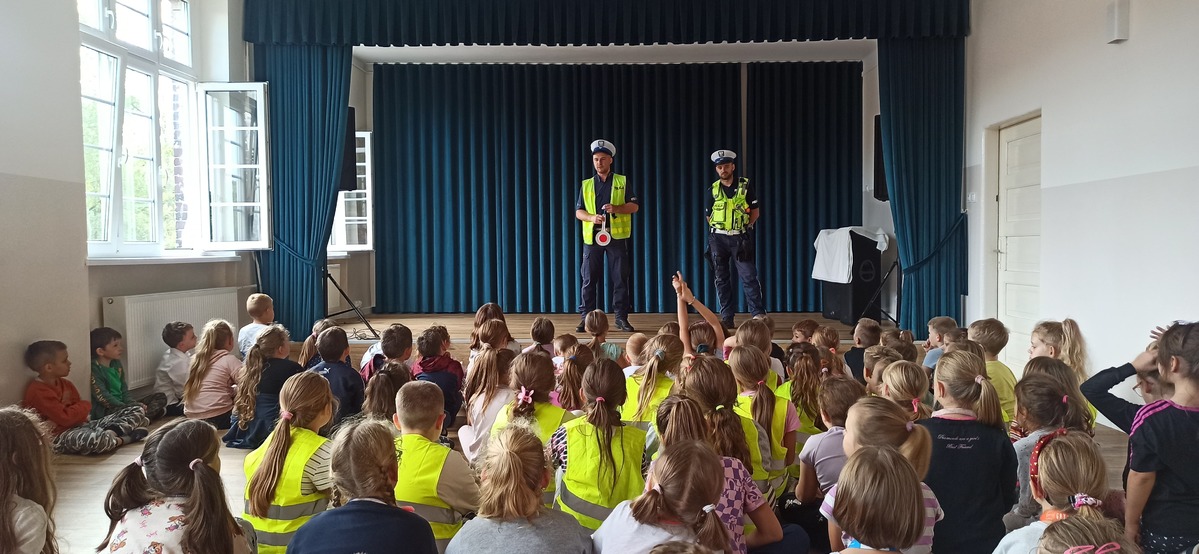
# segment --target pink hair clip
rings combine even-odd
[[[756,384],[759,386],[763,385],[764,383],[764,381],[762,380],[758,380]]]
[[[906,429],[909,433],[913,431],[915,426],[914,422],[910,421],[909,420],[906,424]]]
[[[202,465],[206,462],[203,460],[199,458],[195,458],[189,465],[189,469],[193,471],[195,471],[197,467],[197,465]]]
[[[1078,493],[1068,498],[1068,500],[1075,511],[1083,506],[1089,506],[1097,508],[1102,506],[1103,502],[1084,493]]]
[[[1068,404],[1068,399],[1069,401],[1068,395],[1063,395],[1062,399],[1062,403],[1064,404]]]
[[[1091,545],[1083,545],[1075,546],[1065,550],[1063,554],[1083,554],[1088,553],[1101,554],[1105,554],[1122,551],[1119,544],[1113,541],[1099,546]]]
[[[916,413],[919,411],[919,407],[920,401],[918,398],[913,398],[911,401],[913,412]]]
[[[976,375],[974,379],[975,383],[981,385],[983,382],[985,378],[980,374],[981,375]]]
[[[534,389],[527,389],[523,386],[520,386],[520,391],[517,395],[517,399],[519,404],[526,404],[524,403],[533,404],[533,397]]]
[[[142,458],[139,456],[134,459],[132,463],[140,467],[143,467],[143,462]]]
[[[280,412],[280,419],[287,421],[291,421],[295,415],[291,412],[285,410]]]
[[[597,404],[598,403],[601,403],[605,401],[604,397],[602,396],[597,396],[595,400]]]

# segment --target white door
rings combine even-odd
[[[1027,352],[1031,331],[1039,316],[1040,297],[1041,221],[1041,121],[1039,117],[1000,130],[999,183],[998,206],[999,218],[997,247],[998,261],[998,317],[1011,331],[1007,348],[1000,354],[1000,358],[1019,378],[1028,359]]]

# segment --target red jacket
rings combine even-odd
[[[47,384],[37,379],[31,381],[25,392],[23,403],[25,407],[35,410],[41,416],[54,424],[53,434],[57,435],[69,429],[80,425],[88,421],[91,406],[90,402],[81,398],[75,386],[69,380],[60,378],[56,385]]]

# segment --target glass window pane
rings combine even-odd
[[[122,165],[123,181],[123,197],[127,200],[143,200],[152,199],[151,192],[154,172],[153,167],[153,161],[140,158],[131,158]]]
[[[152,93],[153,85],[151,75],[130,69],[126,73],[125,92],[126,112],[147,115],[153,114],[154,98]]]
[[[209,145],[211,162],[217,166],[232,165],[253,165],[258,163],[258,131],[250,130],[235,130],[215,130],[210,133],[210,141]]]
[[[135,242],[151,242],[154,238],[153,202],[135,201],[125,199],[122,214],[126,233],[125,240]]]
[[[205,94],[208,104],[209,122],[211,126],[222,127],[259,127],[258,120],[258,102],[257,93],[252,91],[210,91]]]
[[[154,137],[154,131],[151,118],[146,116],[126,114],[122,139],[125,152],[129,155],[146,158],[153,157]]]
[[[188,202],[194,194],[194,189],[188,187],[187,173],[194,162],[194,154],[187,146],[188,130],[190,126],[189,111],[190,96],[188,84],[160,74],[159,85],[159,95],[161,170],[160,178],[161,188],[161,211],[163,222],[163,247],[167,249],[183,248],[188,211]]]
[[[102,15],[102,6],[100,0],[77,0],[77,5],[80,23],[89,27],[97,29],[101,29]]]
[[[169,27],[164,27],[162,35],[162,54],[167,58],[185,65],[190,65],[191,61],[190,38],[187,34]]]
[[[128,0],[119,0],[115,5],[116,27],[116,38],[121,41],[146,50],[152,50],[153,44],[153,32],[150,20],[148,1]]]
[[[210,211],[211,234],[213,242],[259,241],[258,221],[261,216],[260,206],[213,206]]]
[[[225,169],[215,168],[211,170],[210,193],[210,202],[215,204],[237,202],[260,202],[257,174],[258,170],[254,168],[245,168]]]
[[[85,145],[92,145],[112,150],[115,136],[113,129],[115,125],[115,110],[113,106],[88,99],[82,99],[83,127],[83,141]]]
[[[87,200],[87,219],[88,241],[102,241],[107,240],[108,203],[107,199],[97,196],[88,195]]]
[[[85,186],[87,192],[101,194],[106,196],[111,193],[112,155],[110,151],[89,147],[84,147],[85,161]]]
[[[117,59],[113,56],[101,53],[90,48],[81,47],[81,77],[80,82],[83,95],[99,99],[114,104],[116,100],[116,81]]]
[[[363,245],[367,244],[368,230],[366,222],[360,223],[346,223],[346,239],[347,245]]]
[[[184,32],[189,31],[189,3],[185,0],[161,0],[160,5],[160,18],[164,25],[169,26]]]

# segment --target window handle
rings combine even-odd
[[[105,8],[105,17],[108,21],[110,30],[115,30],[115,14],[113,10]]]

